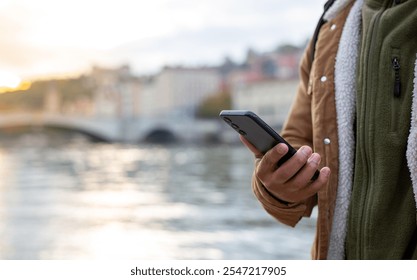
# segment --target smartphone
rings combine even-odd
[[[258,116],[253,112],[245,110],[224,110],[220,112],[220,116],[227,124],[244,137],[261,152],[264,154],[279,143],[283,143],[288,146],[288,153],[277,162],[277,166],[281,165],[295,154],[296,150],[287,142],[273,129]],[[315,180],[319,175],[318,169],[311,180]]]

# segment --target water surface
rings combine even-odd
[[[309,259],[314,232],[315,218],[303,220],[295,230],[279,224],[263,210],[251,192],[250,181],[253,165],[252,155],[243,146],[210,146],[204,147],[181,145],[168,146],[146,145],[103,144],[91,143],[82,138],[40,134],[35,133],[3,138],[0,145],[0,259],[249,259]]]

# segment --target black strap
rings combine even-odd
[[[324,8],[324,10],[322,15],[320,18],[315,30],[312,40],[313,47],[311,57],[311,61],[315,60],[314,59],[315,52],[316,46],[316,41],[317,43],[319,33],[322,26],[326,21],[324,20],[324,16],[328,10],[333,4],[336,1],[334,0],[329,0],[325,3]]]

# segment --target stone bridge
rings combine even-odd
[[[128,119],[121,119],[97,117],[85,117],[61,115],[41,113],[10,113],[10,114],[0,114],[0,130],[15,127],[47,127],[64,129],[78,132],[100,141],[113,142],[126,142],[133,143],[151,141],[149,142],[170,141],[184,141],[188,142],[199,141],[204,141],[212,139],[222,130],[222,122],[214,120],[198,120],[183,118],[169,118],[152,119],[148,118]]]

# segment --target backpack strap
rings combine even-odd
[[[334,0],[328,0],[325,4],[323,13],[318,22],[312,39],[313,49],[312,47],[311,61],[315,60],[314,59],[315,52],[316,48],[316,45],[318,38],[319,33],[322,26],[326,21],[324,18],[325,15],[328,10],[333,4],[336,1]]]

